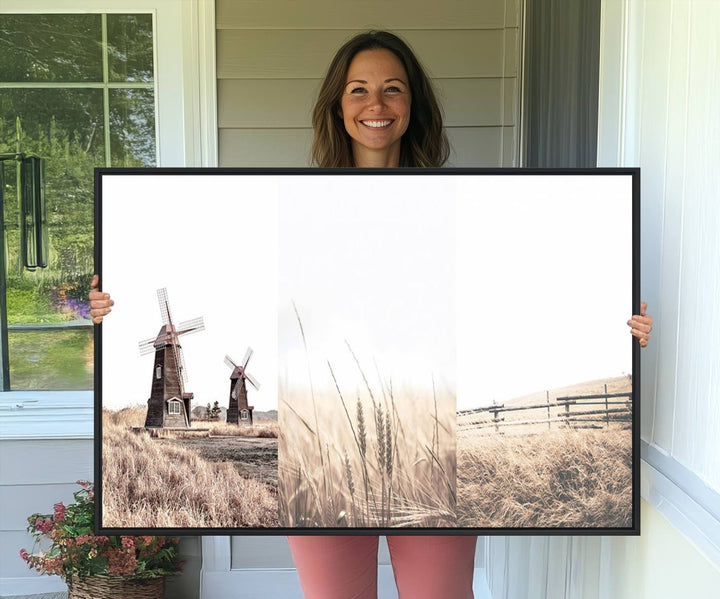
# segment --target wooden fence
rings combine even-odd
[[[554,401],[550,401],[549,392],[546,392],[547,402],[523,406],[507,406],[500,404],[467,410],[461,410],[456,413],[458,417],[477,415],[477,419],[458,420],[458,430],[478,429],[494,427],[496,432],[501,432],[501,427],[542,424],[547,423],[549,430],[554,422],[562,426],[572,428],[598,428],[609,427],[611,423],[632,423],[632,392],[618,393],[607,393],[607,384],[604,393],[598,394],[557,397]],[[547,417],[541,418],[530,415],[526,419],[506,420],[501,414],[509,412],[520,412],[529,410],[546,410]],[[481,416],[487,413],[491,418]],[[592,406],[603,406],[598,408]]]

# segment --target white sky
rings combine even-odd
[[[331,176],[125,175],[103,177],[103,288],[111,292],[117,305],[103,325],[103,397],[106,407],[144,404],[150,392],[153,356],[140,356],[136,342],[156,335],[161,325],[155,289],[167,286],[174,322],[204,316],[207,330],[181,339],[190,379],[185,388],[195,393],[194,405],[227,404],[230,370],[222,363],[226,353],[240,361],[248,345],[256,350],[248,369],[262,384],[259,393],[249,386],[249,402],[259,410],[276,409],[278,377],[292,387],[307,384],[305,354],[291,302],[296,302],[305,326],[315,387],[328,385],[326,360],[330,359],[342,385],[361,385],[343,340],[348,339],[371,377],[375,360],[384,377],[428,388],[433,375],[439,388],[458,393],[458,408],[472,407],[544,389],[631,371],[631,342],[625,323],[631,312],[631,193],[629,177],[505,176]]]
[[[307,363],[297,320],[291,304],[294,300],[302,319],[311,359],[311,370],[316,388],[333,387],[326,361],[330,360],[341,386],[363,386],[359,372],[344,342],[350,342],[367,375],[375,377],[374,361],[385,379],[392,378],[393,384],[432,390],[432,378],[455,394],[455,336],[454,207],[452,183],[440,178],[378,175],[336,177],[296,177],[282,183],[280,195],[280,317],[281,379],[293,387],[307,385]]]
[[[146,403],[149,396],[154,355],[140,356],[137,343],[158,333],[162,323],[155,290],[167,286],[173,320],[177,323],[203,315],[207,330],[180,338],[189,375],[186,390],[195,394],[193,406],[219,401],[227,407],[230,370],[222,361],[227,353],[238,363],[249,345],[255,350],[247,369],[261,384],[259,392],[248,384],[248,402],[258,410],[277,409],[277,188],[273,178],[258,176],[242,179],[227,176],[107,175],[103,177],[102,241],[103,245],[103,289],[111,293],[116,305],[103,324],[102,369],[104,406],[115,408]]]
[[[630,176],[514,176],[466,178],[460,186],[458,210],[458,409],[474,407],[564,385],[631,372],[631,339],[626,322],[632,313],[632,270],[631,185]]]

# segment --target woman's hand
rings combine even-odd
[[[641,315],[633,315],[631,319],[627,323],[631,328],[631,334],[638,338],[641,347],[647,347],[649,336],[652,329],[652,324],[653,320],[651,316],[646,315],[647,302],[641,302]]]
[[[103,321],[103,317],[111,312],[111,307],[114,303],[109,294],[96,290],[96,288],[99,282],[99,278],[97,274],[94,274],[91,285],[92,289],[89,294],[90,306],[90,314],[94,323],[99,324]]]

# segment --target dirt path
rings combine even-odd
[[[181,439],[158,439],[159,442],[177,445],[196,452],[205,460],[213,462],[231,462],[241,476],[258,480],[267,484],[277,489],[278,481],[278,446],[277,439],[272,438],[226,436],[226,437],[187,438]]]

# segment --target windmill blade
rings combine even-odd
[[[244,371],[253,353],[252,347],[248,347],[245,355],[241,364],[242,364],[242,368]]]
[[[259,390],[260,386],[260,383],[250,374],[246,372],[242,373],[246,379],[251,383],[256,390]]]
[[[172,322],[168,298],[167,292],[167,288],[157,289],[157,295],[163,324],[167,325],[172,324]]]
[[[224,359],[224,363],[232,369],[234,370],[237,366],[230,356],[226,355]]]
[[[143,340],[138,343],[139,350],[141,355],[146,355],[155,351],[156,349],[154,344],[156,339],[155,337],[149,339]]]
[[[177,354],[179,358],[179,367],[182,378],[184,382],[188,382],[187,370],[184,358],[182,347],[178,345],[177,348]]]
[[[203,317],[199,317],[180,323],[178,326],[178,335],[186,334],[190,334],[198,332],[205,330],[205,327]]]

